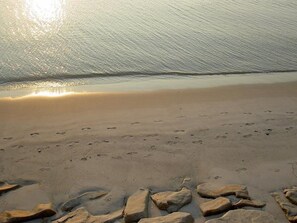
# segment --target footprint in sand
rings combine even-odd
[[[155,137],[160,135],[158,134],[150,134],[146,135],[146,137]]]
[[[148,154],[144,156],[142,156],[146,158],[147,157],[153,156],[151,155],[153,154]]]
[[[97,158],[98,157],[108,156],[106,154],[97,154]]]
[[[173,131],[177,133],[181,132],[185,132],[185,130],[175,130]]]
[[[204,142],[201,140],[197,140],[199,141],[192,141],[193,144],[202,144]]]
[[[276,119],[266,119],[266,121],[274,121]]]
[[[6,140],[10,140],[14,138],[12,137],[6,137],[2,139]]]
[[[136,152],[129,152],[125,154],[129,155],[133,155],[138,153]]]
[[[89,146],[93,145],[93,143],[88,143]]]
[[[117,129],[117,127],[107,127],[108,130],[112,130]]]
[[[63,131],[65,132],[56,132],[57,135],[63,135],[67,132]]]
[[[246,126],[251,126],[255,124],[256,123],[245,123]]]
[[[13,145],[12,148],[23,148],[25,146],[21,145]]]
[[[265,133],[268,137],[272,131],[272,129],[266,129],[265,131],[267,132]]]
[[[221,138],[226,139],[228,137],[224,135],[222,136],[216,136],[216,139],[220,139]]]
[[[120,156],[112,156],[112,159],[122,159],[122,157]]]
[[[31,133],[30,135],[32,136],[36,136],[40,134],[37,132],[35,133]]]
[[[130,123],[132,125],[136,125],[141,123],[139,122],[134,122]]]
[[[294,129],[294,127],[289,127],[285,128],[285,130],[289,131]]]
[[[294,112],[285,112],[288,114],[294,114]]]
[[[247,168],[241,167],[243,168],[239,168],[234,171],[241,173],[239,172],[247,171]]]
[[[111,141],[107,140],[103,140],[104,143],[109,143]]]
[[[87,161],[87,157],[83,157],[82,159],[81,157],[81,161]]]
[[[82,131],[86,130],[90,130],[92,128],[88,127],[81,128]]]
[[[243,135],[244,138],[248,138],[252,137],[252,134],[246,134],[248,135]]]
[[[151,145],[153,146],[150,146],[150,150],[156,150],[156,146],[155,145]]]
[[[267,113],[271,113],[273,111],[269,110],[267,110],[263,112]]]
[[[253,113],[249,112],[246,112],[242,114],[248,115],[251,115]]]
[[[123,138],[133,138],[133,135],[125,135],[123,136],[121,137]]]
[[[4,149],[0,149],[0,151],[6,151]]]
[[[179,142],[173,141],[167,141],[167,144],[172,145],[177,144]]]
[[[38,169],[43,172],[44,171],[49,171],[51,169],[47,167],[45,167],[43,168]]]

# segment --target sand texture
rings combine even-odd
[[[256,210],[263,210],[274,217],[278,223],[288,223],[284,213],[271,195],[271,192],[280,191],[297,185],[297,83],[282,83],[262,85],[244,85],[202,89],[133,93],[97,94],[74,95],[56,98],[46,98],[40,97],[16,99],[0,99],[0,181],[13,185],[20,185],[20,188],[0,195],[0,212],[12,210],[33,210],[38,204],[51,203],[58,213],[52,220],[56,220],[66,214],[60,209],[62,204],[85,193],[92,191],[107,191],[107,195],[94,199],[80,199],[74,209],[83,207],[93,216],[100,216],[123,209],[129,197],[140,188],[148,188],[151,195],[166,191],[178,191],[185,187],[192,191],[192,202],[182,207],[179,211],[191,213],[196,223],[202,223],[211,218],[203,216],[198,205],[210,200],[199,196],[196,190],[197,186],[203,183],[237,184],[246,186],[251,197],[264,202],[267,206]],[[147,211],[149,218],[167,214],[156,207],[150,198]]]

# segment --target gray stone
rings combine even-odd
[[[124,211],[124,218],[126,223],[135,222],[136,222],[143,218],[147,218],[148,216],[148,206],[149,190],[145,189],[141,189],[139,190],[128,198],[127,204]]]
[[[151,196],[151,198],[159,209],[164,210],[166,210],[170,213],[178,211],[179,209],[185,205],[190,203],[192,200],[192,195],[190,190],[184,187],[182,190],[175,192],[170,191],[164,192],[160,192],[155,194]]]
[[[50,203],[48,204],[41,204],[37,205],[34,209],[29,211],[25,210],[17,210],[5,211],[1,213],[0,214],[0,222],[3,223],[14,223],[27,221],[41,218],[50,217],[56,214],[56,212],[52,209],[52,205]]]
[[[217,184],[211,183],[204,183],[197,186],[197,191],[200,196],[207,198],[215,198],[219,197],[224,196],[234,195],[239,198],[249,199],[248,191],[247,190],[246,186],[234,184],[223,185],[223,186]]]
[[[263,211],[253,210],[248,210],[241,209],[237,210],[233,210],[229,211],[220,218],[208,220],[204,223],[277,223],[273,216],[268,213]]]
[[[79,196],[72,199],[66,202],[61,206],[61,210],[66,211],[70,211],[75,207],[79,206],[81,204],[90,200],[98,199],[99,198],[106,195],[109,192],[103,191],[94,191],[92,192],[87,192],[80,195]]]
[[[229,210],[232,208],[232,204],[230,200],[228,198],[222,197],[220,197],[213,200],[208,201],[201,204],[199,206],[203,215],[203,216],[207,216],[215,214],[218,214]]]
[[[194,220],[191,214],[183,212],[174,212],[174,213],[164,216],[157,217],[151,218],[145,218],[141,219],[138,223],[193,223],[194,221]]]
[[[296,223],[297,221],[297,206],[293,204],[287,199],[286,198],[283,193],[277,192],[276,192],[271,194],[282,209],[285,213],[287,218],[290,222]]]

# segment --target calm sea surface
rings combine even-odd
[[[0,86],[12,85],[21,87],[26,83],[45,81],[56,82],[60,84],[83,84],[83,78],[94,78],[98,82],[109,77],[115,78],[124,76],[128,78],[156,75],[165,77],[175,75],[191,75],[237,73],[285,71],[297,71],[297,0],[291,0],[136,0],[0,0]]]

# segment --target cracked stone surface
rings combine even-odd
[[[218,214],[229,210],[232,208],[232,204],[230,200],[228,198],[222,197],[220,197],[213,200],[208,201],[201,204],[199,206],[203,215],[203,216],[207,216],[215,214]]]
[[[297,221],[297,206],[293,204],[287,199],[283,193],[279,192],[276,192],[271,194],[282,209],[285,213],[287,218],[290,222],[296,223]]]
[[[252,200],[242,199],[240,200],[234,204],[233,203],[233,207],[238,208],[242,208],[247,206],[251,207],[260,208],[264,207],[266,204],[264,202],[257,200]]]
[[[229,211],[221,217],[216,219],[212,219],[205,222],[206,223],[277,223],[273,216],[267,212],[255,210],[250,210],[240,209],[238,210],[233,210]]]
[[[215,198],[219,197],[224,196],[234,195],[239,198],[249,199],[250,198],[248,194],[247,187],[243,185],[234,184],[220,185],[213,183],[204,183],[197,186],[197,191],[200,196],[207,198]]]
[[[41,218],[50,217],[56,214],[55,210],[52,209],[52,204],[50,203],[48,204],[40,204],[36,206],[33,210],[17,210],[5,211],[1,213],[0,214],[0,222],[3,223],[11,223],[22,222],[37,219]]]
[[[136,222],[143,218],[147,218],[148,216],[148,206],[149,190],[147,189],[139,189],[138,191],[131,195],[128,199],[127,204],[124,211],[124,219],[126,223],[135,222]]]
[[[194,221],[194,220],[191,214],[183,212],[174,212],[174,213],[164,216],[157,217],[151,218],[144,218],[139,221],[139,223],[193,223]]]
[[[190,203],[192,200],[192,195],[190,190],[184,187],[180,191],[174,192],[170,191],[162,192],[157,193],[151,196],[151,198],[158,208],[162,210],[165,210],[170,213],[178,211],[179,209],[185,205]]]
[[[76,197],[71,199],[63,204],[62,203],[61,209],[64,211],[70,211],[75,207],[79,206],[81,204],[90,200],[98,199],[99,198],[106,195],[109,192],[103,191],[93,191],[91,192],[87,192],[80,195]]]
[[[85,208],[80,208],[76,210],[72,212],[71,212],[60,218],[57,220],[51,222],[54,223],[112,223],[119,219],[123,217],[123,209],[113,212],[109,214],[103,215],[94,216],[89,213]]]
[[[284,192],[287,199],[291,201],[290,202],[296,205],[297,205],[297,187],[293,187],[292,189],[285,189]]]

